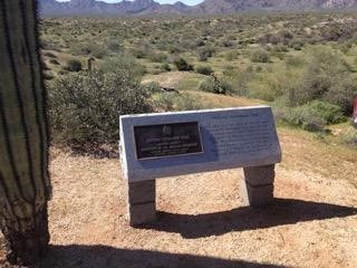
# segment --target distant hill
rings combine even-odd
[[[72,0],[68,2],[58,2],[55,0],[39,0],[40,4],[40,11],[42,15],[47,16],[85,15],[108,16],[133,15],[164,14],[226,14],[247,11],[297,11],[335,9],[349,9],[357,7],[357,0],[206,0],[202,3],[195,6],[188,6],[181,2],[177,2],[174,4],[160,4],[152,0],[139,0],[129,1],[125,0],[121,2],[110,4],[105,2],[93,0]]]

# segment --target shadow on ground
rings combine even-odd
[[[152,229],[168,232],[179,233],[186,238],[194,238],[207,237],[213,235],[219,235],[233,231],[241,231],[259,229],[282,225],[293,224],[299,222],[319,220],[357,215],[357,208],[323,203],[290,199],[275,199],[274,203],[264,208],[256,209],[245,207],[235,209],[228,211],[207,214],[195,215],[174,214],[160,211],[158,214],[158,221],[154,223],[137,226],[137,228]]]
[[[39,268],[86,268],[139,268],[158,268],[203,267],[212,267],[216,268],[225,267],[256,267],[269,268],[267,267],[277,268],[282,266],[267,264],[262,264],[237,260],[227,260],[203,256],[198,256],[186,254],[173,254],[154,251],[122,249],[97,245],[93,246],[77,245],[70,245],[66,246],[51,246],[47,257],[39,264]]]

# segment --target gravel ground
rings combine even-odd
[[[253,209],[242,207],[238,187],[243,172],[238,169],[157,180],[157,199],[158,223],[135,228],[128,226],[125,216],[126,212],[125,190],[118,159],[98,159],[73,155],[53,148],[51,169],[54,194],[49,207],[51,242],[49,256],[37,267],[224,267],[357,267],[357,152],[351,151],[341,148],[333,148],[294,132],[283,130],[280,134],[285,160],[276,169],[275,193],[276,199],[274,204],[264,209]],[[330,151],[334,152],[323,159],[319,158]],[[3,254],[0,249],[0,267]]]

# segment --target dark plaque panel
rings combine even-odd
[[[183,123],[177,123],[156,125],[140,126],[135,126],[134,129],[137,157],[139,160],[146,159],[170,156],[191,154],[198,153],[202,153],[203,151],[200,132],[198,122],[187,122]]]

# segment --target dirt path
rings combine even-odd
[[[105,159],[101,160],[84,157],[76,157],[54,149],[51,169],[54,192],[53,199],[50,203],[50,229],[52,237],[50,254],[40,267],[259,267],[357,267],[357,152],[337,147],[327,146],[303,133],[284,129],[279,132],[284,154],[283,163],[278,166],[275,186],[276,203],[265,209],[254,210],[242,207],[239,198],[238,185],[240,170],[233,170],[191,175],[179,178],[163,179],[158,181],[157,194],[157,206],[159,211],[159,223],[136,229],[128,226],[125,217],[125,199],[124,186],[118,161]]]

